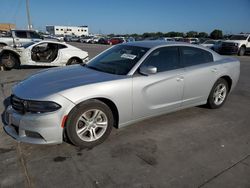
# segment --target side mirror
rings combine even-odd
[[[139,68],[139,72],[142,74],[147,76],[152,74],[156,74],[157,72],[157,68],[153,66],[143,66]]]

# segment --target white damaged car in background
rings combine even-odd
[[[84,63],[89,60],[88,53],[87,52],[63,42],[46,41],[36,42],[31,42],[26,44],[20,47],[15,48],[7,46],[3,48],[0,52],[0,66],[4,67],[5,70],[9,70],[13,68],[18,68],[22,65],[41,66],[64,66],[68,65]]]

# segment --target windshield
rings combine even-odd
[[[30,42],[28,43],[27,43],[21,46],[21,47],[26,48],[27,48],[32,45],[36,43],[34,42]]]
[[[241,35],[234,35],[232,36],[231,36],[229,40],[246,40],[247,38],[247,36]]]
[[[94,69],[98,71],[114,74],[121,75],[126,75],[142,57],[148,50],[148,48],[139,47],[126,45],[117,45],[119,46],[115,46],[102,54],[98,57],[89,62],[86,66],[89,68]]]

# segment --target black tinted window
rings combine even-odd
[[[202,49],[191,47],[181,47],[182,56],[182,60],[183,66],[188,67],[186,66],[191,66],[206,63],[211,62],[213,61],[213,57],[211,53]]]
[[[67,46],[60,44],[58,44],[58,48],[60,49],[67,48]]]
[[[108,73],[120,75],[126,75],[142,57],[148,50],[148,48],[139,47],[126,45],[118,45],[111,48],[95,58],[86,65],[89,68]]]
[[[38,33],[34,32],[30,32],[30,38],[40,39],[41,37]]]
[[[143,66],[152,66],[157,67],[157,72],[161,72],[175,69],[179,68],[179,54],[178,47],[166,47],[158,49],[157,49],[152,52],[147,58],[142,65]]]
[[[21,38],[27,38],[27,34],[26,31],[16,31],[15,33],[16,37]]]

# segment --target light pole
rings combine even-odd
[[[30,14],[29,1],[30,0],[26,0],[26,9],[27,13],[28,25],[28,29],[31,30],[32,28],[31,19]]]

